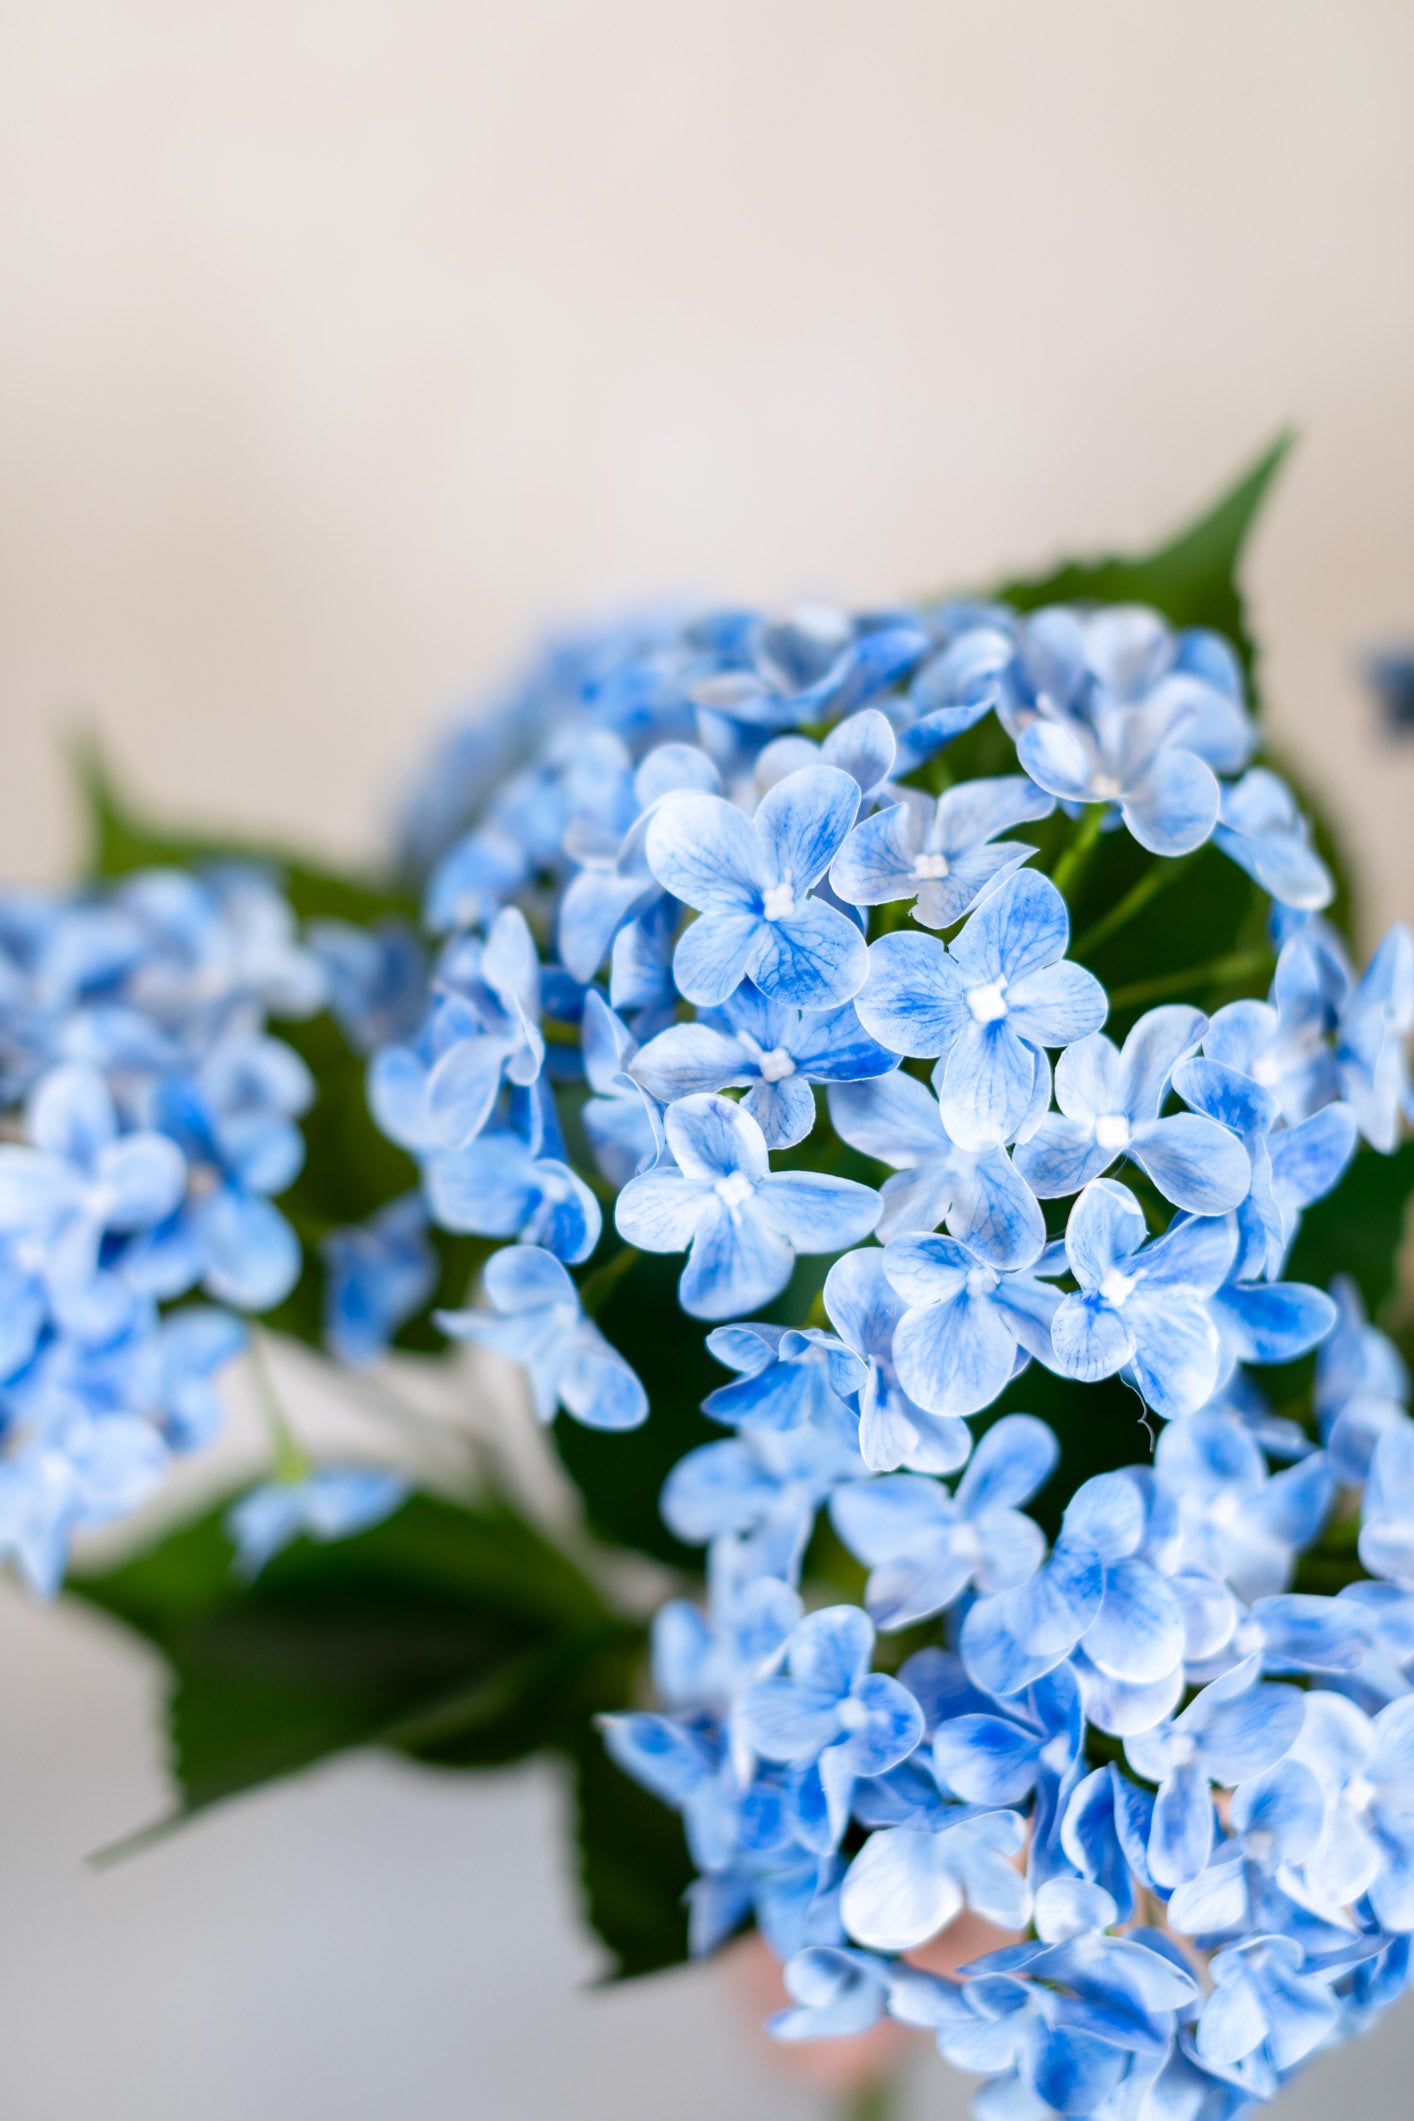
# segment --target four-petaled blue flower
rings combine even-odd
[[[692,1095],[669,1106],[665,1122],[667,1145],[676,1163],[644,1172],[621,1191],[616,1210],[617,1229],[627,1242],[653,1252],[691,1251],[678,1288],[683,1308],[692,1316],[721,1320],[762,1307],[785,1287],[798,1252],[840,1252],[867,1237],[879,1217],[879,1195],[858,1183],[815,1172],[771,1172],[761,1127],[739,1106],[720,1096]]]
[[[627,1430],[646,1420],[648,1399],[635,1372],[583,1312],[577,1291],[560,1259],[536,1245],[516,1245],[495,1252],[485,1266],[481,1280],[492,1308],[436,1313],[438,1325],[454,1338],[478,1342],[521,1364],[528,1372],[536,1414],[543,1423],[552,1419],[558,1405],[589,1427]]]
[[[830,881],[839,897],[856,906],[873,906],[912,898],[914,919],[929,929],[948,928],[969,912],[986,890],[1029,859],[1036,849],[1023,843],[996,840],[999,833],[1051,815],[1055,801],[1023,776],[968,781],[945,791],[935,802],[915,790],[898,790],[899,800],[856,825],[831,866]]]
[[[963,1148],[980,1149],[1010,1141],[1050,1085],[1045,1048],[1067,1046],[1100,1028],[1108,1009],[1104,991],[1091,973],[1065,959],[1070,923],[1063,898],[1049,880],[1024,869],[1012,875],[983,901],[948,948],[932,937],[903,933],[887,934],[870,947],[868,977],[855,1004],[866,1031],[893,1052],[940,1059],[935,1075],[944,1125]]]
[[[751,819],[722,797],[700,792],[675,795],[657,809],[647,831],[648,864],[664,888],[700,913],[677,943],[672,966],[678,988],[686,999],[700,1006],[719,1006],[749,977],[769,1000],[811,1008],[838,1006],[855,996],[868,970],[865,944],[855,924],[811,893],[834,859],[857,813],[861,791],[851,775],[824,764],[793,773],[770,790]]]

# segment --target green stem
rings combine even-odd
[[[310,1463],[296,1439],[275,1389],[269,1366],[262,1332],[252,1324],[250,1332],[251,1365],[270,1435],[276,1479],[283,1483],[297,1484],[309,1475]]]
[[[1088,863],[1102,831],[1107,805],[1100,801],[1086,807],[1058,858],[1050,879],[1064,896],[1072,889]]]
[[[840,2109],[839,2121],[892,2121],[897,2112],[898,2080],[890,2075],[870,2079],[852,2089],[846,2096]]]
[[[1109,996],[1112,1012],[1221,984],[1228,985],[1257,975],[1271,967],[1271,951],[1264,950],[1256,952],[1236,953],[1176,972],[1115,989]]]
[[[1152,865],[1110,910],[1089,928],[1072,946],[1070,955],[1083,960],[1124,926],[1146,905],[1180,875],[1193,857],[1186,856],[1176,859],[1156,858]]]
[[[638,1248],[626,1244],[620,1251],[589,1275],[579,1286],[579,1295],[582,1308],[589,1317],[595,1317],[622,1277],[642,1255]]]

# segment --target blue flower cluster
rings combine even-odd
[[[73,1532],[127,1513],[154,1488],[172,1455],[204,1447],[222,1422],[217,1378],[246,1339],[239,1313],[264,1311],[287,1296],[301,1268],[300,1242],[272,1199],[291,1183],[305,1156],[298,1120],[315,1089],[302,1060],[266,1029],[269,1016],[305,1017],[324,1004],[328,981],[322,962],[298,935],[288,904],[264,875],[231,866],[201,878],[170,870],[146,871],[105,892],[71,896],[13,892],[0,899],[0,1474],[0,1549],[40,1591],[51,1592],[62,1577]]]
[[[670,1530],[708,1549],[709,1609],[669,1602],[653,1634],[660,1709],[609,1720],[614,1757],[682,1813],[699,1875],[690,1895],[693,1946],[706,1951],[750,1917],[787,1964],[782,2039],[856,2031],[884,2015],[934,2030],[945,2056],[990,2078],[988,2116],[1235,2117],[1318,2047],[1362,2026],[1407,1983],[1414,1918],[1414,1430],[1401,1363],[1343,1283],[1330,1294],[1283,1276],[1304,1210],[1338,1183],[1360,1140],[1390,1152],[1409,1120],[1414,941],[1397,928],[1358,976],[1323,913],[1334,887],[1289,789],[1261,764],[1235,655],[1212,633],[1175,632],[1151,611],[950,607],[849,616],[831,609],[649,623],[558,652],[491,734],[446,755],[415,809],[411,841],[432,855],[426,919],[441,941],[420,1018],[373,1055],[369,1093],[381,1126],[419,1160],[428,1210],[443,1228],[511,1242],[485,1269],[485,1303],[443,1323],[525,1363],[540,1413],[628,1429],[649,1411],[641,1384],[589,1315],[609,1263],[575,1287],[610,1215],[628,1253],[685,1254],[678,1299],[730,1374],[704,1408],[728,1433],[679,1462],[662,1497]],[[1267,1000],[1151,1007],[1114,1043],[1104,986],[1072,957],[1065,884],[1106,832],[1173,859],[1213,843],[1269,895],[1277,971]],[[1118,1376],[1156,1420],[1153,1459],[1065,1487],[1051,1427],[995,1404],[1030,1364],[1082,1385]],[[1024,1936],[944,1980],[909,1959],[964,1907]],[[823,1521],[866,1573],[862,1604],[804,1609],[805,1552]],[[1348,1527],[1364,1574],[1333,1597],[1292,1589],[1300,1557],[1332,1526]],[[1248,1372],[1320,1349],[1311,1426],[1270,1410]],[[993,716],[1017,770],[954,781],[945,749]],[[814,1308],[792,1325],[749,1318],[801,1285],[799,1257],[832,1259]],[[447,786],[522,746],[458,837]],[[1060,811],[1073,822],[1049,877],[1023,832]],[[1050,1541],[1028,1508],[1045,1490],[1064,1505]]]

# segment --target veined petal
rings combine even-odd
[[[1120,808],[1131,835],[1149,851],[1162,856],[1177,857],[1194,851],[1209,838],[1218,819],[1220,796],[1219,785],[1211,767],[1194,753],[1169,745],[1160,751],[1143,778],[1126,789]]]
[[[755,958],[749,970],[758,988],[770,998],[808,1010],[839,1006],[858,994],[869,970],[869,954],[863,937],[852,921],[819,898],[804,899],[788,916],[761,922]]]
[[[673,953],[673,977],[683,997],[698,1006],[713,1007],[727,1000],[750,972],[761,947],[765,924],[755,911],[713,910],[705,912],[682,933]]]
[[[1246,1197],[1251,1181],[1250,1157],[1235,1133],[1198,1113],[1182,1113],[1145,1122],[1134,1130],[1126,1151],[1174,1205],[1199,1217],[1219,1216],[1235,1208]]]
[[[948,1132],[962,1148],[977,1151],[1002,1145],[1017,1131],[1029,1108],[1036,1071],[1036,1055],[1011,1028],[1010,1018],[985,1023],[965,1022],[949,1049],[939,1085],[939,1109]]]
[[[961,974],[937,938],[905,933],[890,933],[869,947],[867,977],[856,997],[856,1009],[864,1029],[889,1051],[910,1055],[933,1056],[943,1053],[970,1019]]]
[[[860,1243],[874,1230],[881,1211],[880,1196],[870,1187],[815,1171],[771,1173],[762,1183],[758,1199],[758,1213],[798,1252],[838,1252]]]
[[[795,1260],[791,1247],[763,1218],[750,1212],[750,1206],[732,1208],[710,1193],[698,1224],[688,1262],[679,1281],[679,1301],[690,1316],[721,1321],[754,1311],[780,1293],[788,1281]]]
[[[759,841],[751,821],[735,805],[717,796],[694,790],[669,794],[654,813],[648,828],[645,850],[650,869],[668,892],[697,909],[757,910],[766,877]]]
[[[788,882],[801,894],[828,870],[854,822],[860,799],[860,786],[851,774],[835,766],[822,764],[794,771],[770,789],[756,810],[755,829],[763,863],[772,880]]]

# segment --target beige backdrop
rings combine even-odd
[[[5,0],[0,9],[0,712],[0,870],[17,877],[61,875],[76,843],[57,742],[87,717],[135,789],[164,808],[366,852],[426,731],[547,617],[664,589],[763,599],[811,589],[879,599],[1166,528],[1288,419],[1305,434],[1252,558],[1277,728],[1348,826],[1376,920],[1414,910],[1414,745],[1382,747],[1354,671],[1363,644],[1414,626],[1414,13],[1404,0],[917,0],[720,0],[692,10],[665,0],[328,0]],[[148,1666],[100,1629],[10,1600],[3,1811],[0,2087],[25,2121],[394,2115],[785,2120],[807,2110],[734,2049],[710,1986],[565,2000],[587,1957],[571,1936],[547,1779],[473,1791],[360,1763],[247,1805],[120,1877],[87,1879],[76,1856],[158,1802]],[[1404,2113],[1414,2008],[1359,2059],[1367,2121]],[[1287,2110],[1315,2115],[1337,2078],[1328,2064]]]

